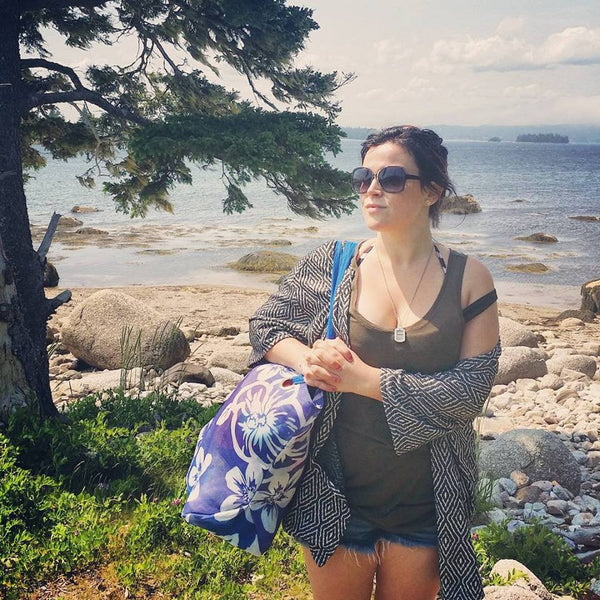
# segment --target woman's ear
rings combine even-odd
[[[439,201],[440,197],[442,196],[443,190],[438,184],[431,182],[425,189],[425,197],[426,203],[429,207]]]

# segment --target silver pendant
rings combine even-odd
[[[406,331],[403,327],[399,326],[397,326],[394,330],[393,334],[394,340],[397,343],[401,343],[405,342],[406,338]]]

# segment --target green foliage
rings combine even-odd
[[[192,455],[199,427],[215,414],[217,408],[203,409],[196,403],[159,395],[133,399],[116,390],[83,398],[71,404],[65,414],[67,423],[37,420],[32,414],[18,413],[13,418],[5,435],[0,435],[0,597],[12,600],[20,599],[29,587],[63,574],[74,574],[99,564],[109,565],[119,585],[144,598],[149,589],[160,589],[165,598],[188,599],[255,598],[259,599],[308,598],[308,584],[299,548],[292,539],[280,531],[270,552],[260,559],[235,548],[203,530],[189,525],[180,517],[184,490],[184,477]],[[68,471],[85,456],[88,463],[72,473]]]
[[[240,212],[253,205],[242,189],[252,179],[261,178],[298,213],[315,217],[338,216],[354,208],[348,175],[331,168],[323,158],[325,151],[337,152],[342,131],[333,124],[340,109],[333,97],[338,88],[355,78],[352,74],[322,73],[312,67],[295,68],[294,61],[310,32],[318,28],[310,9],[290,5],[280,0],[111,0],[84,7],[74,0],[57,5],[50,0],[36,0],[34,9],[25,2],[20,15],[20,42],[29,55],[37,53],[39,58],[24,57],[22,76],[22,142],[24,163],[27,169],[41,168],[45,161],[40,145],[58,159],[83,153],[93,160],[93,167],[77,179],[86,187],[92,187],[100,173],[112,176],[103,188],[114,197],[116,209],[132,216],[145,216],[150,207],[173,211],[168,194],[176,184],[191,183],[189,160],[202,166],[220,164],[226,195],[222,203],[225,213]],[[63,36],[67,45],[86,50],[93,44],[119,44],[122,37],[137,37],[139,49],[126,66],[104,64],[90,65],[84,75],[65,65],[48,62],[44,36],[49,27]],[[245,81],[262,110],[240,99],[239,94],[207,79],[205,69],[218,77],[222,64],[234,69]],[[81,119],[70,124],[59,111],[63,102],[79,108]]]
[[[482,574],[487,579],[493,566],[500,559],[513,559],[523,564],[539,577],[551,591],[563,591],[567,593],[574,593],[589,585],[592,578],[600,576],[600,560],[598,559],[588,565],[582,564],[562,537],[552,532],[544,525],[537,523],[519,528],[512,533],[507,530],[504,524],[492,524],[478,531],[474,536],[474,546]]]
[[[73,405],[67,413],[68,419],[66,423],[53,420],[43,420],[27,409],[16,412],[10,419],[7,434],[19,448],[19,465],[37,474],[47,474],[74,491],[96,488],[106,490],[109,486],[112,492],[137,496],[146,488],[158,493],[175,490],[172,478],[175,470],[185,464],[186,452],[189,462],[199,430],[215,413],[217,408],[205,409],[192,400],[181,400],[161,394],[151,394],[144,398],[127,396],[120,389],[85,398]],[[170,450],[162,457],[158,457],[159,450]]]
[[[0,597],[4,593],[7,599],[18,598],[27,583],[42,574],[48,576],[72,570],[78,566],[96,560],[100,555],[111,527],[112,515],[119,504],[118,500],[101,500],[89,494],[75,494],[63,490],[59,484],[49,477],[32,473],[17,466],[18,453],[6,437],[0,434],[0,566]]]

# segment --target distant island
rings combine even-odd
[[[562,135],[554,133],[541,133],[537,134],[522,134],[517,136],[516,141],[519,142],[526,142],[549,143],[563,143],[561,144],[569,143],[569,137],[565,135]]]
[[[500,142],[502,141],[500,137],[495,136],[488,139],[488,142]]]

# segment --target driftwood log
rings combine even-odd
[[[587,282],[582,285],[580,292],[582,298],[581,305],[581,309],[585,309],[591,311],[596,314],[600,314],[600,279],[596,279]]]

